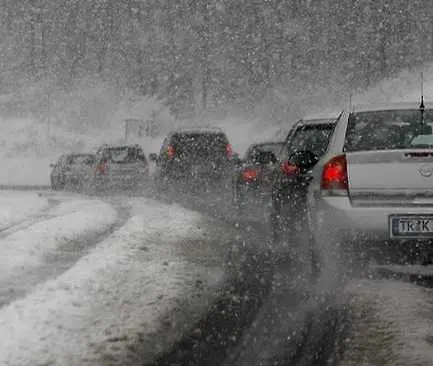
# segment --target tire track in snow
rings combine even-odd
[[[121,199],[117,198],[106,198],[105,201],[112,205],[117,210],[117,218],[116,222],[101,233],[84,236],[64,243],[62,246],[61,254],[47,256],[45,263],[37,268],[18,275],[14,277],[8,278],[8,285],[0,287],[0,307],[5,306],[16,300],[25,296],[27,292],[39,284],[59,276],[72,267],[80,258],[84,256],[93,248],[123,226],[130,217],[130,206]],[[32,219],[41,222],[54,216],[44,215]],[[23,227],[13,227],[18,231],[30,226],[36,222],[25,222]],[[51,209],[62,201],[53,198],[51,204]]]
[[[241,217],[229,198],[230,194],[214,190],[198,193],[189,193],[185,190],[169,189],[162,192],[155,189],[154,195],[164,201],[174,201],[187,207],[215,217],[239,228],[241,234],[234,247],[240,248],[237,253],[233,253],[232,262],[235,266],[231,278],[238,285],[223,299],[212,306],[204,319],[169,352],[161,356],[153,365],[185,364],[192,365],[248,365],[260,363],[260,365],[324,365],[330,360],[337,362],[335,353],[336,345],[340,340],[346,320],[344,306],[335,303],[335,297],[331,294],[323,298],[316,295],[304,278],[300,279],[300,268],[292,262],[287,263],[281,262],[281,257],[272,253],[265,254],[271,249],[267,243],[270,239],[269,224],[261,217],[245,219]]]
[[[24,230],[37,223],[48,219],[54,217],[48,213],[49,211],[56,207],[61,201],[57,199],[47,198],[48,206],[40,211],[40,212],[17,222],[15,222],[1,228],[0,229],[0,240],[20,230]]]

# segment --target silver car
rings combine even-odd
[[[433,109],[422,110],[417,103],[400,104],[374,107],[357,107],[345,113],[337,125],[331,138],[327,152],[311,172],[311,180],[307,197],[307,210],[311,243],[327,268],[351,270],[355,264],[359,263],[359,256],[368,252],[368,257],[386,261],[423,261],[430,259],[433,247]]]
[[[93,187],[91,187],[94,193],[102,192],[107,189],[119,189],[122,191],[135,191],[136,189],[143,188],[149,180],[149,165],[146,157],[142,149],[139,145],[104,145],[99,148],[96,153],[96,161],[94,165]]]
[[[51,174],[51,187],[53,190],[64,189],[80,190],[83,182],[87,181],[91,176],[93,171],[92,166],[95,160],[95,155],[88,153],[78,153],[76,154],[65,154],[60,157],[56,163],[49,165],[53,168]]]

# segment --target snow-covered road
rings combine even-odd
[[[150,360],[159,352],[167,349],[206,311],[210,301],[214,300],[225,280],[223,264],[230,230],[217,228],[199,214],[174,204],[168,205],[145,198],[100,200],[76,195],[40,195],[30,192],[14,194],[2,191],[0,201],[5,207],[2,224],[5,229],[1,234],[0,245],[3,254],[0,263],[0,299],[3,303],[0,309],[0,365],[77,365],[120,364],[131,357],[128,353],[139,342],[149,353],[142,358]],[[61,265],[66,257],[68,264],[47,276],[47,267]],[[128,206],[128,215],[121,222],[119,212]],[[217,232],[224,233],[218,238],[214,237]]]

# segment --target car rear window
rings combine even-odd
[[[302,151],[307,150],[311,152],[319,158],[324,155],[328,147],[330,137],[335,127],[335,123],[321,123],[319,124],[304,125],[297,128],[287,141],[287,148],[286,150],[287,158],[297,151]]]
[[[143,150],[133,147],[120,147],[118,148],[111,148],[104,150],[103,156],[113,163],[129,163],[141,161],[147,162]]]
[[[186,134],[176,134],[172,136],[171,142],[174,148],[178,154],[206,154],[225,153],[228,144],[228,140],[225,134],[219,133],[190,133]]]
[[[421,112],[417,109],[406,109],[404,110],[394,110],[372,111],[353,113],[349,114],[348,125],[346,131],[345,145],[344,150],[348,152],[401,149],[426,148],[433,148],[433,135],[420,130],[422,125],[421,118]],[[427,109],[424,114],[424,124],[428,126],[433,126],[433,111]]]
[[[69,155],[66,160],[66,164],[71,165],[78,165],[83,163],[87,161],[91,158],[92,158],[92,155]]]
[[[265,144],[255,145],[249,148],[245,156],[245,160],[249,160],[253,159],[254,155],[258,153],[259,152],[271,152],[275,154],[277,157],[277,155],[280,151],[283,144],[284,143],[268,143],[270,144]]]

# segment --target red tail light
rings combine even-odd
[[[107,172],[108,166],[107,162],[101,162],[97,164],[95,168],[96,172],[96,173],[101,174],[105,174]]]
[[[249,168],[247,168],[243,170],[242,175],[242,179],[245,181],[252,181],[258,178],[259,172],[257,169]]]
[[[280,164],[280,169],[284,175],[288,176],[297,175],[300,171],[299,167],[287,161],[285,161]]]
[[[321,189],[324,190],[348,190],[348,183],[347,164],[346,155],[338,155],[333,158],[325,164],[322,174]]]
[[[170,159],[174,158],[175,154],[175,150],[173,146],[171,145],[169,145],[167,149],[167,155],[169,159]]]
[[[232,157],[233,153],[233,150],[231,145],[229,144],[227,144],[226,149],[226,153],[228,158]]]

